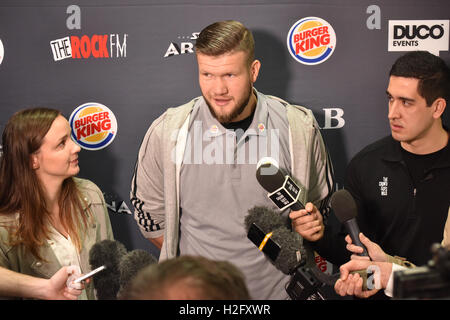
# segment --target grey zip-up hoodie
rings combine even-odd
[[[140,148],[133,178],[130,195],[131,201],[135,208],[135,218],[145,238],[155,238],[164,235],[164,240],[160,255],[160,261],[171,258],[176,257],[179,238],[179,185],[181,161],[185,147],[188,131],[189,118],[196,101],[203,97],[198,97],[185,104],[175,108],[170,108],[154,121],[146,133]],[[285,101],[273,96],[264,96],[268,99],[274,99],[285,105],[289,124],[289,143],[292,162],[291,169],[295,180],[307,191],[302,193],[299,200],[303,203],[313,202],[326,217],[329,211],[328,207],[329,197],[333,190],[333,172],[331,162],[312,111],[303,107],[289,104]],[[303,146],[298,149],[294,146]]]

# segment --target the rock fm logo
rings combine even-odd
[[[91,102],[89,103],[85,103],[74,110],[71,115],[69,121],[72,131],[71,135],[73,140],[81,147],[88,150],[97,150],[105,148],[107,146],[113,141],[117,134],[117,121],[115,116],[111,110],[102,104]]]
[[[302,64],[311,65],[319,64],[327,60],[331,56],[335,49],[336,43],[336,36],[333,27],[326,21],[320,18],[314,17],[308,17],[298,20],[290,29],[287,38],[287,46],[290,53],[293,58]]]
[[[124,34],[122,37],[118,34],[105,34],[99,35],[95,34],[90,37],[86,35],[80,37],[76,36],[70,36],[50,41],[50,44],[54,60],[57,61],[69,58],[78,59],[99,58],[126,58],[127,52],[127,41],[128,35]]]

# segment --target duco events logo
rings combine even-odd
[[[69,121],[72,131],[71,135],[73,140],[81,147],[88,150],[99,150],[104,148],[110,144],[113,141],[117,134],[117,123],[116,118],[112,111],[104,105],[93,102],[85,103],[74,110],[71,115]]]
[[[389,20],[388,43],[388,51],[410,51],[423,50],[428,51],[436,55],[439,55],[439,51],[449,51],[449,20]]]
[[[3,44],[0,38],[0,64],[2,63],[4,55],[4,49]]]
[[[127,54],[127,41],[128,35],[123,33],[122,39],[119,34],[109,34],[99,35],[95,34],[90,37],[86,35],[80,37],[76,36],[70,36],[50,41],[50,44],[54,61],[59,61],[68,58],[76,59],[101,58],[126,58]]]
[[[287,46],[290,53],[293,58],[302,64],[311,65],[319,64],[327,60],[331,56],[335,49],[336,43],[336,35],[332,26],[326,21],[320,18],[314,17],[306,17],[299,20],[290,28],[287,38]]]

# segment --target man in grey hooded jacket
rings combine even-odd
[[[202,30],[196,43],[196,53],[199,71],[199,83],[203,95],[181,106],[169,109],[152,123],[145,136],[140,149],[132,183],[131,200],[135,208],[135,218],[143,235],[161,249],[160,261],[182,255],[204,256],[214,260],[226,260],[232,262],[244,273],[251,297],[255,299],[288,299],[285,287],[290,278],[277,269],[247,237],[244,220],[248,210],[256,205],[275,208],[256,179],[256,164],[261,157],[270,156],[278,161],[279,167],[290,174],[305,192],[300,193],[299,201],[305,204],[305,209],[291,212],[287,209],[279,213],[305,240],[316,241],[322,237],[324,230],[323,215],[328,214],[328,200],[333,188],[332,166],[317,124],[311,111],[303,107],[292,105],[278,98],[260,93],[253,86],[259,73],[260,62],[254,59],[254,41],[251,32],[238,21],[223,21],[214,23]]]

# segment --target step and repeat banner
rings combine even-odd
[[[72,136],[82,147],[79,158],[81,177],[90,179],[102,189],[108,206],[115,237],[129,249],[146,249],[158,256],[158,251],[142,236],[133,217],[133,209],[129,199],[130,184],[140,144],[149,125],[169,107],[180,105],[201,94],[198,83],[197,66],[193,47],[200,30],[215,21],[232,19],[240,21],[253,32],[256,43],[256,57],[263,64],[255,87],[260,91],[312,109],[320,126],[334,165],[337,187],[342,189],[345,168],[350,159],[366,145],[390,133],[387,117],[388,107],[386,93],[389,69],[397,57],[410,50],[427,50],[450,63],[449,42],[450,0],[402,1],[331,0],[235,1],[129,0],[50,1],[0,0],[0,131],[14,112],[27,107],[44,106],[61,110],[72,125]],[[324,271],[330,270],[330,265],[320,259],[319,264]],[[447,109],[444,120],[449,123]]]

